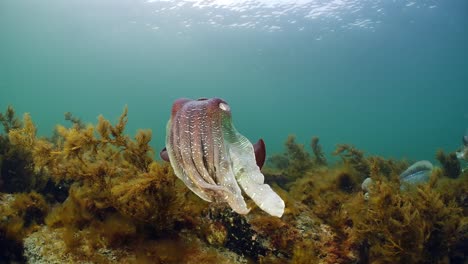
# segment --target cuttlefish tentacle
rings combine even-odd
[[[211,185],[216,185],[215,181],[210,176],[203,160],[204,155],[203,152],[203,144],[202,138],[203,124],[202,119],[203,109],[193,109],[191,115],[192,115],[188,122],[189,126],[187,129],[186,134],[189,134],[187,138],[190,141],[185,143],[190,145],[191,153],[186,154],[190,155],[187,159],[192,161],[195,169],[199,176],[203,178],[205,182]]]
[[[201,145],[201,141],[199,141],[198,132],[198,128],[194,122],[198,118],[197,112],[193,109],[188,109],[190,110],[178,112],[179,116],[175,119],[179,121],[179,128],[177,131],[176,137],[179,139],[178,144],[179,148],[178,148],[183,166],[184,169],[196,187],[197,191],[194,192],[198,194],[199,192],[208,193],[210,201],[214,201],[213,195],[224,191],[221,186],[216,185],[212,177],[209,177],[208,172],[204,173],[206,170],[201,161],[201,155],[199,145]]]
[[[207,99],[202,98],[196,101],[187,99],[180,99],[175,102],[172,109],[171,118],[167,124],[166,147],[160,154],[163,159],[170,161],[176,175],[195,193],[203,199],[209,201],[225,201],[238,213],[245,214],[249,212],[241,191],[241,187],[261,209],[272,215],[280,217],[284,210],[284,202],[264,181],[264,175],[259,171],[265,160],[265,145],[262,139],[253,145],[233,127],[229,104],[219,98]]]
[[[217,185],[224,187],[223,192],[218,194],[218,200],[225,201],[238,213],[247,214],[249,210],[242,196],[242,192],[237,183],[231,168],[231,164],[227,147],[225,146],[222,121],[223,117],[222,115],[226,114],[230,115],[230,113],[221,113],[218,105],[224,102],[220,99],[211,99],[211,102],[206,105],[208,105],[207,114],[207,121],[209,125],[207,128],[211,134],[206,143],[212,151],[213,155],[213,163],[210,165],[213,166],[213,173],[211,174]]]
[[[208,194],[207,191],[203,191],[203,188],[208,191],[209,186],[205,184],[198,178],[190,177],[193,173],[192,167],[188,166],[184,161],[183,157],[183,152],[186,151],[179,147],[181,142],[180,140],[179,131],[180,126],[177,124],[173,125],[172,122],[180,122],[176,120],[174,121],[169,120],[167,125],[167,129],[173,129],[176,133],[166,135],[166,142],[169,142],[169,145],[173,146],[177,149],[166,148],[166,152],[160,156],[168,155],[169,159],[174,161],[177,160],[181,162],[170,162],[175,174],[185,183],[188,188],[200,197],[205,200],[210,202],[214,201],[211,195]]]

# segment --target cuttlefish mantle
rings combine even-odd
[[[263,210],[273,216],[281,217],[285,206],[284,201],[274,192],[270,186],[264,183],[264,176],[260,170],[265,160],[265,145],[262,139],[253,146],[249,140],[238,132],[233,125],[230,106],[224,100],[217,98],[207,99],[203,98],[198,100],[184,99],[179,99],[174,102],[170,119],[167,124],[166,135],[166,148],[161,151],[161,158],[170,162],[177,177],[183,181],[189,189],[203,199],[210,202],[218,201],[227,202],[232,209],[240,214],[247,214],[249,210],[242,195],[241,189]]]

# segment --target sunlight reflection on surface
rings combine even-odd
[[[318,31],[327,31],[331,27],[327,24],[333,23],[333,29],[340,28],[346,29],[355,28],[374,30],[381,22],[382,17],[386,17],[386,10],[390,8],[426,8],[431,9],[436,7],[433,1],[421,1],[417,2],[409,0],[398,1],[368,0],[147,0],[146,3],[152,7],[155,15],[181,19],[177,23],[186,29],[199,25],[207,25],[220,28],[236,28],[259,29],[272,32],[287,30],[303,31],[307,30]],[[161,29],[162,25],[153,25],[153,28]]]

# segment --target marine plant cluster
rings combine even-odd
[[[437,152],[440,167],[435,167],[428,182],[412,185],[405,189],[401,188],[399,175],[410,165],[411,161],[388,159],[377,156],[369,156],[354,146],[340,143],[332,154],[339,158],[337,162],[328,161],[317,137],[312,137],[309,148],[297,142],[294,136],[287,137],[284,153],[271,156],[263,170],[266,180],[286,203],[285,214],[280,218],[272,217],[261,210],[249,199],[248,204],[252,211],[246,215],[239,215],[225,204],[204,202],[196,196],[175,176],[169,163],[155,160],[154,150],[149,146],[153,133],[149,130],[139,130],[133,138],[126,133],[125,128],[128,121],[126,107],[116,122],[111,122],[100,115],[96,124],[87,124],[69,112],[65,114],[65,125],[57,125],[50,137],[38,137],[32,117],[26,113],[20,121],[11,106],[0,117],[4,130],[0,137],[0,262],[93,263],[467,263],[466,253],[468,246],[468,172],[463,172],[454,153]],[[361,184],[367,177],[373,180],[367,188],[368,196],[361,188]]]

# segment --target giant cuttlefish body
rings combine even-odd
[[[206,201],[226,201],[233,210],[240,214],[247,214],[249,210],[244,200],[240,187],[261,209],[274,216],[281,217],[285,206],[283,200],[272,190],[270,186],[264,183],[264,177],[259,168],[263,165],[265,158],[265,145],[261,139],[254,147],[247,138],[237,132],[232,123],[230,107],[226,102],[219,98],[206,99],[202,98],[197,100],[179,99],[174,102],[170,119],[167,124],[166,147],[160,154],[163,159],[170,162],[177,177],[181,179],[190,190]]]

